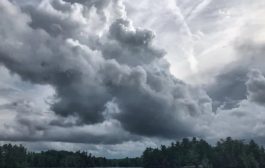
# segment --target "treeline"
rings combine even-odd
[[[31,152],[27,152],[26,148],[20,145],[19,146],[15,145],[8,144],[6,145],[0,146],[0,168],[25,168],[32,167],[36,168],[41,167],[41,168],[46,167],[44,168],[55,167],[77,167],[75,168],[93,167],[138,167],[142,165],[141,158],[135,158],[113,159],[107,159],[103,157],[96,157],[84,152],[76,151],[78,152],[59,151],[51,150],[38,153]]]
[[[88,153],[79,151],[76,152],[60,151],[51,150],[38,153],[32,152],[27,152],[26,148],[20,145],[13,145],[9,144],[0,146],[0,168],[25,168],[32,167],[36,168],[41,167],[75,167],[79,168],[90,167],[140,167],[142,166],[146,168],[181,168],[185,167],[206,168],[265,168],[265,152],[263,147],[258,145],[252,140],[248,142],[240,140],[234,140],[230,138],[218,141],[216,145],[212,146],[203,140],[194,138],[192,139],[185,138],[181,141],[177,141],[169,146],[162,145],[160,148],[147,148],[143,153],[142,157],[138,158],[111,159],[107,159],[103,157],[95,157]]]
[[[27,153],[26,148],[20,145],[21,146],[14,145],[16,146],[12,146],[11,144],[6,145],[0,146],[0,168],[25,168],[27,165]]]
[[[61,151],[49,150],[49,151],[38,153],[28,153],[27,156],[27,163],[28,167],[81,167],[104,167],[111,166],[115,167],[122,166],[120,167],[137,166],[141,166],[141,160],[140,158],[136,158],[130,159],[131,158],[117,159],[107,159],[103,157],[96,157],[91,155],[86,152],[81,152],[79,151],[75,152]]]
[[[264,148],[258,145],[252,140],[247,143],[243,141],[239,140],[233,140],[232,138],[228,138],[224,140],[221,140],[214,146],[209,145],[206,141],[194,138],[191,140],[186,138],[181,141],[177,141],[176,143],[172,143],[171,146],[167,147],[162,145],[161,147],[156,149],[148,148],[145,150],[142,157],[143,161],[143,166],[146,168],[180,168],[184,167],[207,168],[265,168],[265,155]]]

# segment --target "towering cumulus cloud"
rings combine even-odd
[[[161,137],[174,138],[184,136],[190,136],[196,134],[193,129],[194,125],[192,121],[199,115],[210,111],[211,101],[203,91],[192,87],[170,75],[168,63],[163,58],[165,52],[153,46],[152,42],[156,35],[151,31],[134,27],[123,11],[122,3],[118,1],[76,1],[46,0],[41,2],[37,8],[30,6],[17,7],[6,0],[1,1],[0,36],[2,40],[0,44],[0,62],[13,73],[17,74],[24,80],[33,84],[48,85],[54,88],[56,94],[50,108],[58,117],[66,118],[75,117],[72,127],[80,127],[96,125],[108,121],[130,134],[136,136]],[[64,125],[58,119],[50,122],[47,129],[53,126],[57,128]],[[90,21],[98,17],[98,30],[92,30]],[[51,140],[64,140],[48,131]],[[74,141],[65,134],[66,141]],[[105,19],[100,20],[102,14],[103,10]]]
[[[264,24],[257,19],[263,12],[262,3],[255,0],[249,7],[248,1],[243,1],[237,6],[239,0],[223,1],[195,1],[155,0],[138,1],[120,0],[44,0],[38,1],[0,0],[0,141],[22,141],[30,144],[61,143],[77,143],[91,144],[91,150],[104,152],[111,151],[118,156],[122,149],[114,145],[124,145],[128,152],[137,150],[141,151],[145,147],[159,144],[176,138],[196,136],[212,140],[229,136],[240,138],[254,138],[261,141],[265,136],[264,131],[265,90],[264,47]],[[249,15],[248,9],[258,9]],[[241,17],[240,11],[247,13]],[[174,65],[174,60],[179,62]]]

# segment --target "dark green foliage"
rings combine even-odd
[[[76,152],[60,151],[51,150],[39,153],[27,152],[23,146],[9,145],[11,144],[0,146],[0,168],[19,168],[36,167],[34,168],[43,167],[74,167],[78,168],[91,167],[138,167],[143,166],[146,168],[180,168],[184,167],[207,168],[265,168],[265,152],[264,148],[257,145],[254,141],[246,142],[229,138],[218,141],[216,145],[212,146],[203,140],[199,140],[195,138],[191,139],[184,138],[182,141],[178,141],[168,146],[163,145],[159,148],[154,149],[148,148],[143,152],[143,156],[140,158],[109,159],[102,157],[96,157],[84,152],[78,151]]]
[[[96,157],[86,153],[87,152],[83,152],[77,151],[78,152],[57,151],[52,150],[48,151],[39,153],[28,153],[28,166],[31,167],[73,167],[77,168],[82,167],[97,167],[118,166],[125,166],[123,167],[132,166],[141,166],[141,160],[140,158],[136,158],[130,159],[131,158],[117,159],[107,159],[103,157]]]
[[[113,159],[108,159],[101,157],[96,157],[91,155],[84,152],[76,151],[78,152],[59,151],[51,150],[43,152],[37,153],[31,152],[27,152],[23,146],[19,146],[10,144],[6,145],[0,146],[0,168],[24,168],[33,167],[35,168],[40,167],[44,168],[53,167],[73,167],[77,168],[92,167],[100,167],[113,166],[130,167],[128,166],[138,167],[142,165],[141,158],[135,158]]]
[[[22,168],[26,167],[26,161],[27,155],[26,150],[23,146],[19,146],[15,145],[13,146],[9,144],[7,145],[0,146],[0,168]]]
[[[144,151],[142,158],[143,158],[143,166],[147,168],[179,168],[187,166],[199,167],[208,168],[265,168],[265,155],[264,148],[257,145],[253,140],[248,143],[244,143],[244,141],[236,140],[231,139],[233,138],[228,138],[225,140],[221,140],[213,147],[209,145],[206,141],[202,140],[197,140],[195,137],[191,140],[186,138],[179,142],[173,143],[168,147],[162,146],[158,149],[154,149],[148,148]]]

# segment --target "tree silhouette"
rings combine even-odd
[[[179,168],[187,166],[195,167],[196,168],[200,167],[207,168],[264,168],[265,155],[263,147],[259,147],[252,139],[249,143],[239,140],[234,140],[229,137],[223,140],[218,141],[216,145],[212,147],[207,142],[203,140],[199,140],[195,138],[191,139],[185,138],[181,141],[178,141],[174,144],[173,142],[170,147],[161,146],[161,148],[151,149],[153,148],[148,148],[144,151],[142,156],[143,160],[143,166],[147,168],[164,168],[168,167],[175,168]]]
[[[0,168],[11,168],[42,167],[74,167],[78,168],[89,167],[140,167],[142,166],[146,168],[181,168],[185,167],[204,168],[265,168],[265,151],[263,147],[258,145],[252,140],[248,142],[240,140],[234,140],[229,137],[224,140],[222,139],[213,146],[209,145],[205,140],[193,138],[191,139],[185,138],[181,141],[177,141],[168,146],[163,145],[159,148],[146,148],[141,158],[108,159],[101,157],[96,157],[82,151],[71,152],[67,151],[57,151],[53,150],[43,151],[39,153],[31,152],[27,152],[26,148],[22,146],[7,144],[0,147]]]

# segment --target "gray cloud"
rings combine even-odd
[[[236,137],[264,137],[260,130],[264,128],[263,114],[265,97],[263,92],[265,85],[263,61],[264,45],[244,40],[236,45],[237,59],[225,67],[215,78],[215,82],[205,86],[206,92],[198,87],[190,85],[174,77],[169,71],[170,65],[164,58],[166,52],[154,46],[155,33],[150,30],[134,27],[133,23],[123,13],[121,1],[57,1],[53,0],[43,1],[38,4],[19,7],[6,0],[0,2],[0,63],[11,72],[2,72],[15,77],[19,84],[9,83],[5,85],[0,84],[0,93],[7,95],[4,100],[0,99],[0,116],[4,118],[6,122],[0,123],[0,140],[11,141],[39,141],[102,144],[118,144],[133,141],[144,141],[145,137],[161,139],[172,139],[190,136],[206,137],[208,139],[234,135]],[[195,17],[207,14],[199,12],[187,14],[189,22]],[[32,86],[35,93],[27,93]],[[43,94],[40,90],[46,91],[50,94]],[[118,10],[121,14],[113,14]],[[211,113],[213,105],[215,113]],[[252,115],[249,111],[255,111]]]
[[[113,0],[63,0],[66,2],[75,3],[79,3],[84,5],[90,8],[93,7],[95,7],[97,10],[102,11],[103,11],[103,9]]]
[[[22,9],[26,12],[29,13],[32,19],[30,25],[32,28],[37,29],[43,29],[47,32],[53,36],[57,36],[62,34],[70,36],[74,33],[73,30],[78,30],[78,27],[80,27],[79,23],[72,20],[69,17],[67,21],[65,20],[68,18],[61,16],[63,15],[56,15],[49,13],[46,11],[42,9],[38,9],[37,10],[35,6],[26,6]],[[60,3],[61,1],[53,1],[53,5],[56,2],[58,7],[59,5],[65,10],[61,10],[61,12],[67,12],[69,13],[73,11],[70,4],[64,4]],[[55,8],[55,5],[51,6]]]
[[[237,106],[239,102],[246,99],[249,91],[249,86],[245,84],[249,79],[248,74],[252,69],[256,69],[262,72],[265,72],[263,65],[263,61],[264,45],[254,42],[250,40],[246,40],[235,45],[236,52],[238,58],[234,61],[226,66],[217,74],[213,83],[209,84],[205,87],[209,95],[213,100],[214,104],[213,105],[215,109],[221,106],[224,108],[229,109]]]
[[[258,70],[252,70],[248,75],[249,80],[246,83],[248,91],[248,98],[252,101],[258,103],[262,105],[264,105],[265,101],[265,91],[264,93],[265,87],[265,78],[262,73]]]
[[[250,70],[247,76],[247,80],[245,84],[247,89],[247,98],[238,102],[238,106],[226,109],[222,108],[217,109],[216,113],[213,118],[211,118],[212,122],[208,126],[211,133],[208,136],[216,139],[227,136],[231,136],[236,138],[245,139],[253,139],[258,141],[259,143],[264,144],[261,140],[263,139],[264,135],[264,131],[263,131],[265,127],[264,122],[264,89],[262,89],[264,86],[264,77],[259,70]]]
[[[190,87],[182,82],[177,80],[169,74],[165,72],[152,69],[146,72],[144,69],[138,68],[128,76],[122,76],[119,73],[109,69],[104,70],[108,75],[108,81],[106,81],[111,88],[111,93],[115,93],[116,101],[122,112],[115,114],[115,117],[123,124],[124,128],[134,133],[142,135],[157,136],[167,137],[171,138],[181,136],[187,136],[192,134],[192,124],[187,120],[183,121],[183,118],[198,115],[203,112],[203,106],[211,102],[207,95],[199,92],[195,88],[194,90]]]
[[[229,64],[226,69],[215,77],[215,81],[211,84],[206,87],[207,92],[209,95],[213,100],[213,107],[215,111],[218,107],[222,106],[222,108],[229,109],[235,107],[241,101],[247,98],[247,89],[245,83],[247,80],[247,69],[246,69],[242,67],[235,67],[229,68]]]
[[[48,85],[52,87],[56,93],[54,100],[50,102],[50,110],[54,112],[57,117],[51,121],[44,119],[35,123],[33,113],[30,113],[33,118],[25,116],[27,109],[16,118],[18,123],[7,127],[19,130],[17,135],[3,135],[4,140],[36,140],[73,142],[104,143],[117,143],[131,139],[135,140],[142,136],[172,138],[195,135],[193,119],[197,116],[210,111],[211,100],[202,90],[188,85],[172,76],[169,71],[168,63],[163,59],[164,51],[156,48],[151,44],[155,34],[150,31],[133,27],[129,20],[125,18],[114,20],[107,30],[101,35],[93,46],[82,42],[81,36],[75,36],[74,33],[80,30],[80,25],[89,27],[89,25],[82,25],[82,21],[77,25],[70,21],[68,26],[62,16],[67,16],[77,12],[81,18],[85,16],[78,12],[82,8],[75,8],[69,3],[45,1],[55,11],[50,14],[46,10],[51,10],[51,8],[41,8],[39,12],[31,7],[22,8],[25,13],[7,1],[1,1],[0,6],[1,10],[0,23],[0,37],[5,40],[0,42],[0,62],[12,72],[17,74],[24,80],[33,84]],[[57,32],[50,27],[50,23],[58,25],[63,32],[65,27],[67,33],[62,33],[58,36],[54,36]],[[108,133],[104,128],[103,134],[97,134],[107,122],[114,129]],[[110,110],[108,105],[111,101],[117,107]],[[63,121],[72,117],[77,119],[73,122]],[[84,131],[94,128],[95,132]],[[109,111],[108,118],[106,118],[106,111]],[[89,40],[90,34],[86,36]],[[23,131],[23,135],[18,133]],[[67,126],[64,130],[63,126]]]
[[[105,9],[111,6],[111,7],[116,6],[115,8],[116,10],[114,12],[115,14],[118,13],[118,15],[125,15],[124,11],[123,10],[123,6],[120,6],[120,5],[122,2],[122,0],[65,0],[63,1],[68,2],[74,4],[81,4],[86,7],[85,8],[85,12],[87,17],[89,16],[89,11],[94,7],[101,20],[106,21],[108,20],[108,16],[106,16],[110,14],[106,13]]]
[[[134,29],[129,21],[123,19],[119,19],[113,23],[110,27],[109,32],[109,40],[103,44],[102,48],[102,52],[103,56],[107,59],[114,59],[120,63],[134,66],[146,64],[150,64],[153,60],[158,59],[163,57],[164,53],[162,50],[157,49],[152,46],[152,41],[154,37],[154,33],[149,30]]]
[[[23,79],[28,80],[34,83],[43,84],[49,84],[55,87],[57,91],[58,100],[52,107],[57,113],[65,116],[70,115],[75,113],[83,115],[82,117],[87,122],[95,123],[104,120],[100,112],[104,110],[104,105],[108,98],[107,94],[104,92],[104,88],[96,83],[96,76],[94,67],[99,65],[92,65],[94,62],[90,62],[81,56],[81,50],[77,48],[69,46],[67,47],[67,42],[63,41],[59,38],[52,38],[47,34],[38,30],[33,30],[27,26],[28,20],[24,14],[21,18],[22,25],[17,25],[18,23],[14,21],[10,23],[2,24],[1,29],[7,34],[1,34],[1,36],[8,34],[9,36],[7,40],[2,42],[1,49],[1,55],[0,59],[10,70],[19,74]],[[1,17],[1,21],[4,22],[11,18],[12,16],[9,10],[12,10],[12,6],[9,8],[5,8]],[[12,27],[17,27],[15,32],[7,32]],[[8,40],[16,42],[14,43],[7,43]],[[83,80],[87,77],[91,80]],[[16,46],[16,50],[12,49]],[[89,68],[93,68],[90,70],[86,70]],[[88,90],[85,88],[91,88]]]

